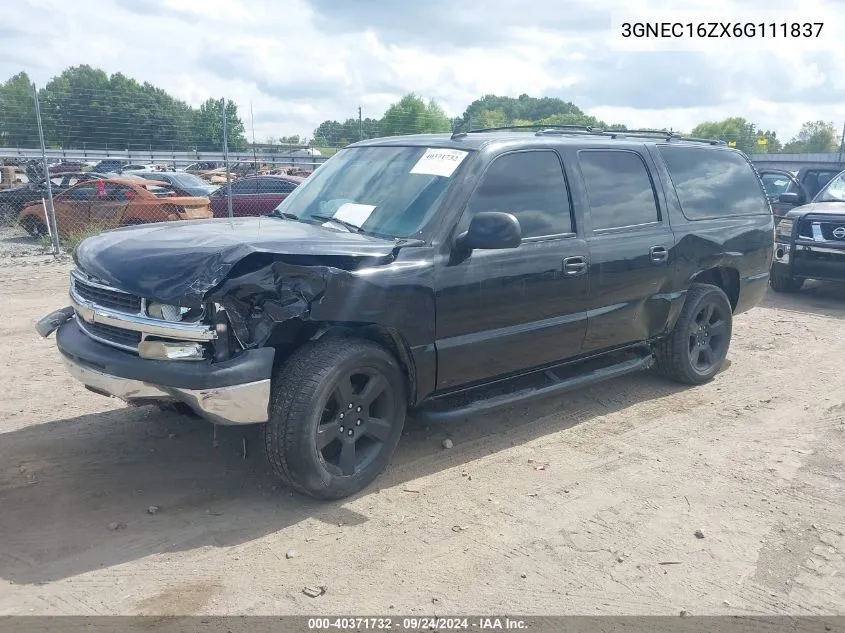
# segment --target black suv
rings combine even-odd
[[[668,378],[695,386],[719,372],[731,341],[732,317],[755,306],[766,292],[773,249],[773,216],[760,180],[745,155],[718,142],[685,139],[662,132],[615,132],[562,128],[537,131],[493,131],[386,138],[355,143],[327,161],[268,216],[161,224],[115,230],[83,241],[76,249],[70,291],[72,306],[46,316],[37,327],[44,337],[57,329],[57,345],[69,371],[91,390],[133,402],[177,401],[217,424],[263,423],[266,451],[276,475],[296,490],[321,498],[340,498],[366,487],[387,465],[401,435],[407,412],[417,419],[449,420],[648,368],[653,364]]]
[[[771,286],[776,291],[786,293],[798,292],[807,278],[828,281],[845,281],[845,170],[827,183],[810,203],[790,210],[777,224],[774,260],[771,273]]]

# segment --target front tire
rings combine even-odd
[[[710,381],[721,368],[728,352],[732,330],[732,307],[726,295],[719,287],[707,284],[693,284],[688,292],[682,311],[670,335],[658,343],[656,350],[657,369],[665,377],[684,384],[698,385]]]
[[[770,278],[770,285],[775,292],[789,294],[798,292],[802,287],[805,280],[802,278],[795,278],[778,275],[772,275]]]
[[[274,473],[290,488],[319,499],[341,499],[366,488],[387,466],[401,437],[407,408],[405,377],[395,358],[385,349],[371,341],[348,338],[328,338],[304,345],[286,361],[275,377],[268,422],[265,426],[265,449]]]

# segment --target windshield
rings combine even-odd
[[[372,147],[345,148],[323,164],[301,185],[296,188],[277,208],[276,213],[294,216],[300,220],[324,222],[327,227],[344,226],[329,220],[333,217],[344,223],[361,228],[363,232],[379,236],[404,238],[414,236],[436,212],[469,152],[460,150],[419,147]]]
[[[827,183],[827,184],[817,195],[813,202],[845,202],[845,171],[843,171]]]

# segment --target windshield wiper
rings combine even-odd
[[[337,223],[347,228],[350,232],[363,233],[365,232],[363,228],[353,223],[330,216],[320,215],[310,215],[309,218],[324,221],[329,221]]]
[[[275,217],[297,221],[303,221],[299,217],[292,213],[288,212],[280,211],[275,209],[267,216],[271,217]]]

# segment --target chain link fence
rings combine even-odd
[[[0,92],[0,262],[8,261],[9,252],[67,254],[85,237],[119,227],[146,223],[264,215],[273,211],[306,178],[341,147],[361,139],[421,132],[445,132],[483,126],[482,122],[451,120],[432,104],[425,108],[393,108],[380,119],[364,118],[360,110],[344,122],[326,121],[315,130],[313,140],[306,144],[269,139],[261,144],[249,138],[235,102],[211,98],[197,108],[176,100],[157,88],[114,75],[103,86],[94,70],[78,69],[71,82],[55,77],[46,87],[38,88],[23,73],[7,81]]]
[[[8,89],[0,99],[0,259],[9,249],[51,253],[69,252],[82,238],[117,227],[167,221],[263,215],[270,212],[336,150],[295,144],[248,143],[235,104],[225,99],[209,100],[197,109],[174,101],[153,87],[145,86],[133,93],[58,86],[38,90],[33,84],[22,86],[10,97]]]

